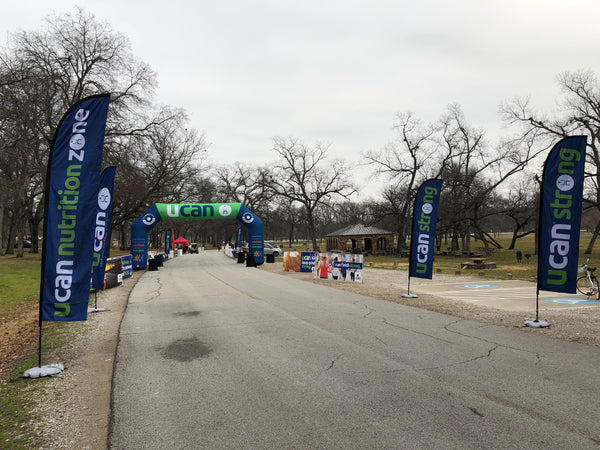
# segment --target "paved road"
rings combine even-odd
[[[121,327],[114,375],[110,443],[113,449],[280,449],[301,448],[337,449],[412,448],[600,448],[600,349],[465,320],[353,294],[243,266],[214,251],[174,258],[158,271],[145,273],[132,292]]]

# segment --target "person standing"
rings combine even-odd
[[[326,279],[330,278],[329,277],[329,273],[331,272],[331,268],[328,262],[327,256],[326,255],[322,255],[317,265],[317,271],[319,278]]]
[[[336,264],[338,261],[338,257],[335,257],[332,264],[333,264],[333,266],[331,270],[332,276],[333,279],[336,280],[339,278],[340,270],[338,266]]]

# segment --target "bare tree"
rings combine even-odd
[[[495,147],[489,146],[483,131],[468,124],[459,105],[455,104],[449,106],[439,121],[433,125],[423,126],[410,112],[395,115],[394,138],[382,151],[365,154],[368,161],[377,167],[377,174],[389,176],[392,183],[383,193],[387,207],[379,210],[382,217],[386,214],[396,218],[398,224],[399,246],[406,249],[406,238],[410,233],[411,210],[418,187],[428,178],[442,178],[444,182],[443,200],[440,205],[440,231],[452,235],[452,249],[457,250],[461,239],[463,250],[470,250],[470,238],[471,234],[482,240],[486,248],[493,239],[484,229],[485,219],[498,211],[494,204],[494,190],[509,178],[522,170],[535,155],[523,141],[505,140]]]
[[[530,141],[546,150],[552,147],[558,139],[578,134],[584,134],[588,136],[586,156],[585,181],[585,193],[584,210],[595,209],[600,211],[600,86],[596,77],[592,71],[563,72],[557,79],[564,96],[558,104],[557,112],[553,117],[539,113],[532,108],[528,99],[515,99],[502,105],[501,109],[506,123],[520,126],[520,135],[521,139]],[[590,255],[600,232],[600,221],[596,227],[585,253]]]
[[[392,215],[397,221],[398,244],[402,248],[407,248],[406,236],[410,234],[410,226],[411,208],[420,185],[431,171],[431,163],[436,155],[436,148],[432,146],[432,137],[435,131],[432,125],[425,126],[410,112],[396,114],[393,126],[394,136],[379,152],[368,152],[364,155],[368,164],[376,166],[376,175],[382,175],[388,177],[392,184],[384,189],[383,196],[389,206],[385,215]]]
[[[220,166],[215,169],[215,181],[221,200],[227,202],[239,202],[244,204],[256,214],[266,214],[269,210],[269,204],[272,199],[273,194],[272,190],[267,187],[268,172],[266,168],[240,163],[242,162],[238,162],[231,166]]]
[[[328,206],[334,197],[340,197],[347,198],[357,190],[351,182],[347,168],[342,160],[336,159],[327,164],[325,156],[330,146],[318,143],[311,147],[306,145],[298,139],[291,137],[287,139],[281,138],[274,138],[274,150],[278,156],[274,172],[269,180],[269,185],[276,195],[300,204],[304,209],[307,224],[312,243],[313,250],[317,250],[317,235],[315,223],[315,210],[320,205]]]
[[[508,249],[514,249],[516,244],[517,240],[535,232],[538,211],[537,207],[537,203],[539,199],[539,186],[531,179],[525,179],[511,188],[505,200],[504,214],[512,220],[514,224],[512,238]]]
[[[460,107],[456,104],[450,106],[440,122],[440,130],[439,145],[445,149],[441,153],[441,176],[444,181],[444,192],[440,213],[445,220],[451,222],[449,227],[453,230],[454,236],[452,249],[457,249],[457,240],[460,236],[463,240],[463,250],[470,251],[470,237],[472,233],[483,242],[486,253],[491,242],[495,247],[499,246],[482,225],[484,219],[498,212],[494,199],[494,191],[510,178],[524,169],[542,150],[534,151],[529,141],[505,139],[493,147],[486,142],[484,132],[471,126],[467,123]]]
[[[37,232],[43,216],[43,188],[45,181],[47,159],[55,128],[66,110],[84,97],[109,91],[111,95],[104,150],[104,166],[117,165],[114,222],[122,228],[153,202],[174,200],[183,201],[192,196],[203,165],[202,155],[208,147],[204,135],[188,128],[189,121],[182,110],[168,107],[154,108],[151,101],[156,84],[156,74],[144,63],[137,60],[132,54],[128,39],[105,23],[97,21],[93,15],[78,8],[74,14],[47,17],[44,29],[29,32],[23,31],[11,36],[8,47],[0,55],[0,172],[16,188],[12,196],[0,195],[0,210],[8,211],[6,225],[13,235],[29,225],[33,243],[37,246]]]
[[[0,118],[3,140],[3,153],[9,156],[10,165],[1,165],[4,172],[10,171],[18,188],[14,193],[10,218],[17,230],[25,228],[25,223],[29,224],[35,251],[37,247],[37,232],[43,216],[43,188],[45,181],[47,160],[55,129],[65,111],[71,106],[86,96],[103,92],[111,92],[112,100],[109,116],[109,128],[123,129],[128,122],[124,118],[138,115],[136,108],[147,104],[146,99],[155,86],[155,74],[144,64],[137,62],[131,53],[128,41],[124,36],[111,30],[108,24],[97,22],[94,16],[78,8],[75,14],[47,18],[45,28],[39,31],[22,31],[11,36],[7,47],[0,56]],[[14,171],[14,162],[17,158],[23,166],[19,171]]]
[[[137,132],[114,140],[111,151],[106,155],[107,161],[117,165],[117,176],[115,182],[115,193],[113,216],[114,228],[124,227],[154,203],[161,202],[183,202],[196,199],[203,174],[203,160],[208,147],[205,135],[187,127],[188,119],[183,111],[164,107],[155,115],[144,133]]]

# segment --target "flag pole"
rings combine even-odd
[[[410,283],[411,279],[410,274],[410,269],[409,267],[408,285],[407,290],[407,294],[402,294],[402,298],[418,298],[418,295],[410,293]],[[409,261],[409,265],[410,267],[410,263]]]
[[[537,250],[538,261],[537,266],[538,265],[536,283],[536,310],[535,319],[531,318],[524,318],[523,326],[526,326],[536,328],[546,328],[550,326],[550,324],[544,321],[539,321],[539,309],[540,263],[539,264],[540,259],[541,249],[539,244],[540,242],[540,238],[541,226],[543,218],[544,192],[544,183],[547,159],[544,164],[544,165],[540,187],[540,193],[538,209],[537,231],[535,235],[535,239]]]
[[[418,296],[410,293],[410,285],[412,269],[413,244],[414,232],[415,210],[415,206],[413,203],[413,211],[411,219],[411,240],[409,250],[409,254],[408,279],[407,292],[406,294],[402,294],[401,298],[418,298]],[[417,198],[419,193],[419,189],[418,188],[414,201],[416,205]]]

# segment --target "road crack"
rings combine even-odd
[[[465,322],[465,319],[458,319],[445,325],[444,328],[446,331],[465,337],[473,339],[490,344],[495,345],[495,347],[490,351],[494,351],[498,348],[502,348],[510,350],[524,352],[524,353],[533,355],[536,359],[536,366],[541,361],[541,357],[540,353],[530,351],[526,349],[514,347],[502,344],[483,338],[469,334],[450,329],[451,326],[461,322]]]
[[[418,331],[414,329],[405,327],[392,323],[387,320],[387,318],[383,318],[382,320],[384,324],[388,325],[392,327],[404,330],[413,333],[429,337],[436,340],[450,344],[455,344],[455,343],[430,334]]]
[[[340,354],[332,360],[330,365],[325,371],[332,369],[336,361],[337,361],[341,358],[342,354]]]

